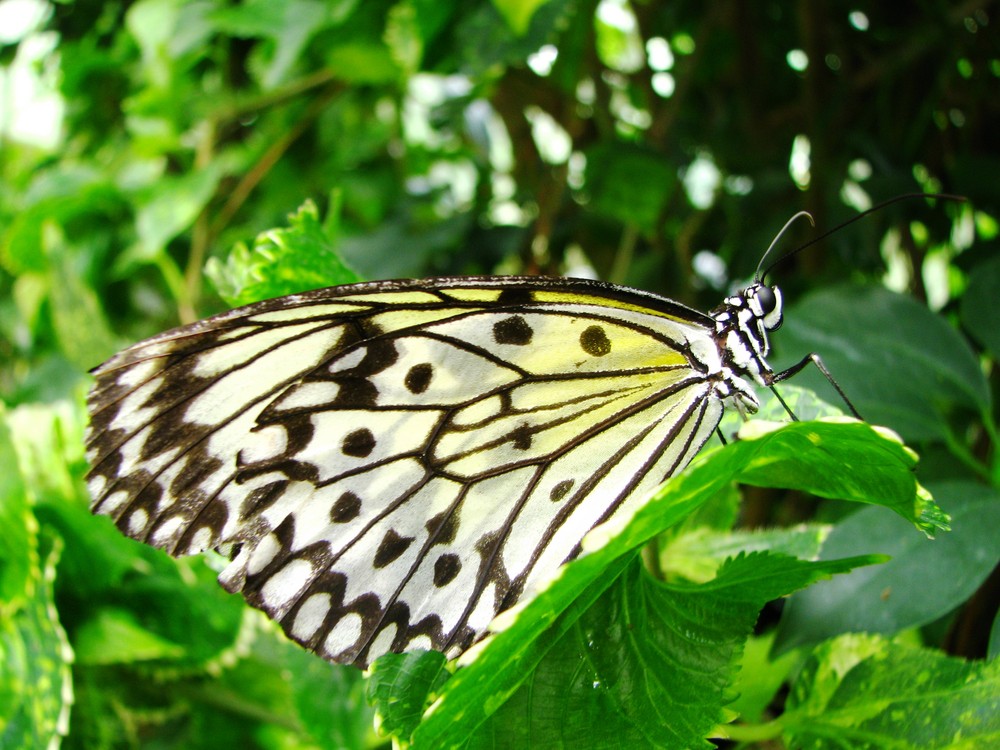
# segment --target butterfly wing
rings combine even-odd
[[[595,282],[508,278],[375,283],[332,288],[252,305],[141,342],[96,368],[88,443],[95,511],[111,515],[126,534],[179,555],[230,544],[239,550],[219,580],[278,621],[291,637],[330,660],[364,666],[382,653],[422,647],[458,653],[480,637],[493,616],[548,581],[561,564],[577,554],[583,534],[615,514],[630,513],[645,495],[690,460],[718,424],[722,409],[704,365],[714,347],[711,319],[662,298]]]

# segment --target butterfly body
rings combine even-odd
[[[236,553],[219,580],[280,622],[291,637],[328,659],[365,666],[382,653],[424,647],[458,653],[481,636],[492,618],[550,580],[562,563],[578,554],[580,540],[589,530],[617,514],[631,514],[656,486],[685,467],[714,431],[727,404],[751,413],[758,407],[753,385],[770,385],[767,334],[781,323],[778,291],[756,283],[708,316],[656,295],[594,281],[519,277],[472,277],[359,284],[316,291],[250,305],[140,342],[96,368],[88,443],[94,511],[110,515],[128,535],[180,555],[230,544]]]

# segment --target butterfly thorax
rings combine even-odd
[[[714,337],[722,365],[716,387],[717,394],[727,403],[738,409],[753,413],[760,407],[754,389],[754,383],[764,386],[770,385],[770,376],[773,371],[765,359],[770,349],[768,334],[780,327],[782,320],[781,290],[755,282],[744,290],[727,298],[711,315],[715,322]]]

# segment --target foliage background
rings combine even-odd
[[[126,540],[87,512],[82,441],[87,370],[127,343],[283,286],[326,285],[348,279],[333,251],[365,278],[481,273],[587,273],[655,291],[707,311],[753,270],[774,234],[794,212],[806,209],[824,229],[900,192],[945,191],[967,196],[968,204],[900,202],[779,265],[773,273],[791,307],[776,341],[780,363],[819,350],[868,420],[894,426],[922,454],[919,475],[953,516],[952,542],[933,561],[923,547],[889,549],[903,535],[882,517],[760,490],[748,493],[739,521],[747,528],[817,519],[831,523],[836,556],[889,551],[910,566],[825,596],[842,618],[803,598],[788,605],[777,638],[802,649],[849,630],[901,633],[939,653],[977,659],[998,652],[996,542],[998,466],[995,429],[1000,277],[996,218],[1000,213],[1000,20],[995,2],[927,0],[900,9],[885,3],[500,0],[485,2],[315,0],[100,3],[3,0],[0,4],[0,350],[2,518],[3,705],[18,708],[0,728],[7,747],[40,746],[63,733],[68,747],[349,747],[377,745],[361,677],[301,654],[214,585],[214,572],[202,561],[173,562]],[[844,610],[861,586],[876,591],[949,592],[879,624]],[[783,682],[763,647],[750,647],[761,681]],[[814,235],[800,222],[782,244],[790,248]],[[319,206],[275,230],[307,200]]]

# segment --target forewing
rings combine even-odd
[[[90,479],[95,511],[110,514],[126,533],[177,555],[233,543],[238,552],[220,580],[278,621],[293,638],[331,660],[365,665],[383,652],[423,647],[459,652],[479,637],[493,616],[548,580],[560,564],[577,554],[583,534],[615,513],[623,513],[693,456],[717,424],[722,409],[690,349],[710,342],[702,321],[669,316],[590,292],[512,281],[504,284],[362,285],[289,298],[246,308],[139,343],[98,368],[91,398]]]

